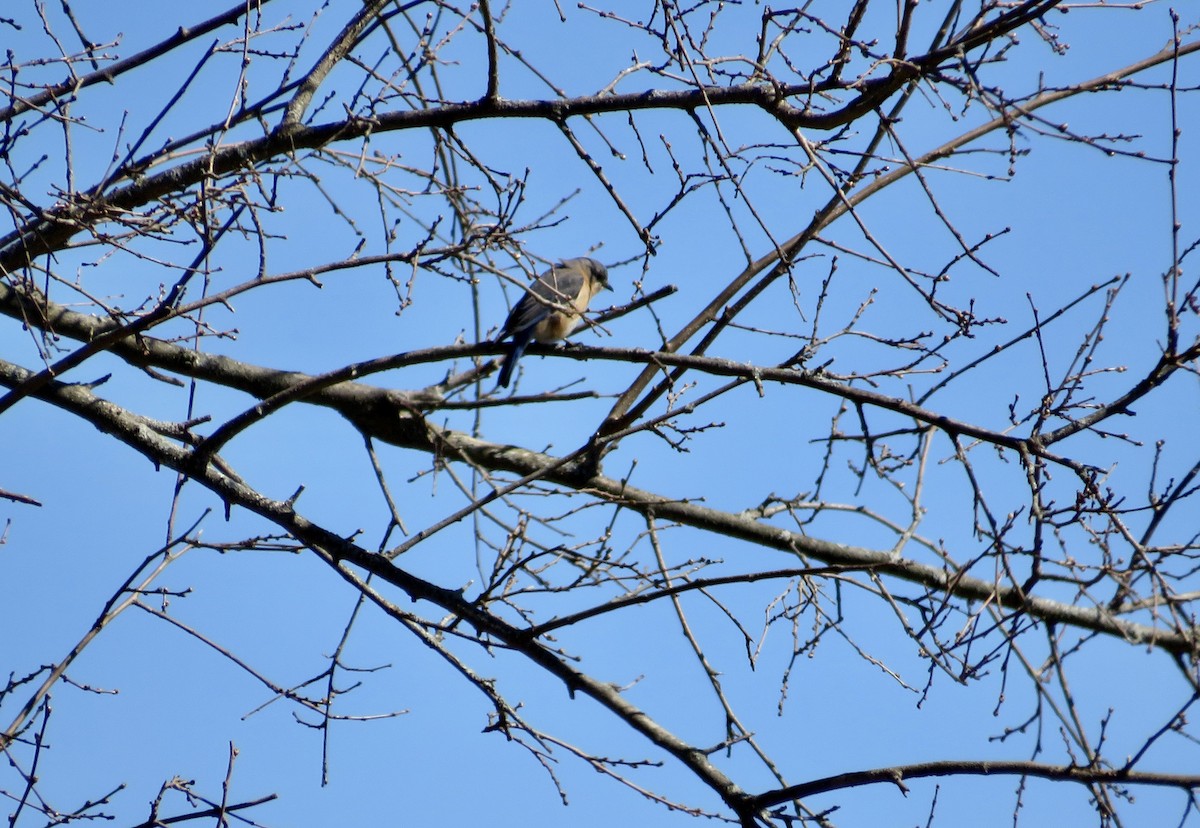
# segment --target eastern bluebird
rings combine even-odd
[[[601,290],[611,290],[605,266],[593,258],[580,257],[559,262],[535,281],[512,309],[496,340],[512,337],[512,350],[503,363],[498,381],[498,387],[507,387],[517,363],[531,340],[546,343],[564,339],[576,326],[592,298]]]

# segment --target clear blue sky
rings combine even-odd
[[[230,801],[281,794],[251,817],[268,826],[352,823],[535,825],[684,825],[690,818],[647,803],[559,748],[553,767],[571,802],[565,811],[550,779],[527,752],[484,730],[490,705],[437,656],[374,610],[363,614],[343,658],[350,667],[388,669],[338,677],[364,686],[343,698],[343,715],[404,714],[381,721],[335,723],[330,738],[330,785],[321,788],[321,733],[293,722],[314,717],[279,701],[249,716],[271,694],[212,650],[148,614],[131,608],[69,670],[71,680],[115,695],[58,687],[40,772],[46,795],[62,809],[126,783],[109,808],[122,824],[141,820],[161,781],[176,773],[218,798],[231,742],[239,749]],[[967,687],[939,675],[922,703],[927,664],[876,598],[848,586],[840,596],[850,642],[832,636],[794,665],[782,715],[775,714],[791,646],[787,625],[772,626],[751,671],[744,641],[719,608],[697,596],[685,604],[730,697],[792,783],[852,770],[937,759],[1063,759],[1059,734],[1046,731],[1037,757],[1032,736],[988,741],[1035,710],[1024,677],[1002,689],[1000,668]],[[982,253],[1001,278],[963,264],[945,289],[956,301],[979,295],[982,314],[1006,318],[993,337],[956,344],[953,359],[970,359],[1033,323],[1031,304],[1046,314],[1095,283],[1128,273],[1101,356],[1129,371],[1096,380],[1097,394],[1123,388],[1152,361],[1162,337],[1161,276],[1171,257],[1166,167],[1055,140],[1017,138],[1016,175],[1004,182],[948,170],[928,174],[942,207],[969,242],[1012,229]],[[13,519],[0,555],[0,669],[21,676],[68,652],[132,568],[163,543],[175,478],[62,412],[27,400],[0,418],[0,487],[41,499],[41,509],[0,502],[0,519]],[[671,283],[681,290],[657,309],[669,334],[744,266],[744,256],[716,200],[698,197],[655,229],[663,244],[643,273],[636,235],[551,124],[529,122],[464,126],[459,134],[494,169],[528,177],[529,217],[579,188],[559,224],[529,236],[528,248],[547,260],[590,251],[610,264],[618,302]],[[414,279],[411,305],[397,314],[396,293],[378,269],[327,274],[320,290],[300,282],[247,294],[207,318],[238,337],[205,345],[255,363],[315,373],[358,360],[474,336],[464,284],[422,272]],[[190,551],[160,578],[174,614],[284,686],[322,672],[355,603],[355,594],[308,555]],[[606,459],[606,472],[641,487],[734,510],[811,488],[836,400],[769,386],[763,399],[747,388],[704,408],[688,425],[725,424],[698,436],[689,455],[640,436]],[[334,414],[294,405],[238,438],[224,453],[253,486],[278,499],[305,485],[300,510],[371,548],[380,542],[386,516],[360,437]],[[566,631],[559,642],[593,675],[626,687],[634,702],[700,746],[721,741],[720,716],[669,607],[663,603]],[[455,650],[508,695],[539,729],[604,756],[664,761],[634,778],[670,797],[719,811],[718,801],[608,714],[507,654],[462,645]],[[1136,749],[1184,699],[1182,683],[1163,654],[1101,640],[1071,665],[1080,718],[1094,741],[1110,708],[1105,754],[1114,759]],[[1008,92],[1029,88],[1040,71],[1053,83],[1082,80],[1158,50],[1171,33],[1165,5],[1135,13],[1081,8],[1052,20],[1071,47],[1066,58],[1028,42],[1001,73]],[[625,31],[564,3],[565,24],[550,6],[512,9],[500,31],[573,95],[604,86],[631,58]],[[109,163],[122,109],[135,136],[198,56],[196,50],[83,95],[72,137],[80,188]],[[627,158],[619,161],[584,123],[571,123],[645,222],[677,186],[658,135],[694,161],[687,117],[647,112],[637,122],[656,172],[641,166],[639,142],[619,117],[597,121]],[[359,240],[308,182],[285,182],[268,267],[276,273],[348,256]],[[958,249],[911,178],[862,210],[873,235],[907,267],[936,270]],[[1032,406],[1043,388],[1040,353],[1032,342],[929,404],[948,414],[1004,429],[1011,400]],[[1169,100],[1162,91],[1082,97],[1040,114],[1080,130],[1138,133],[1137,147],[1158,158],[1169,154]],[[84,30],[123,57],[224,7],[200,2],[164,12],[161,4],[119,2],[77,9]],[[826,319],[846,318],[877,287],[868,329],[899,336],[928,327],[893,274],[843,254]],[[558,417],[516,408],[485,411],[485,438],[563,453],[586,439],[611,404],[604,399],[557,406]],[[782,178],[765,159],[745,177],[745,192],[776,240],[791,236],[829,195],[816,176]],[[430,524],[462,504],[450,478],[426,473],[430,458],[381,446],[380,454],[411,531]],[[923,536],[970,549],[969,496],[942,440],[931,453]],[[937,794],[937,825],[1011,826],[1014,778],[946,780]],[[935,784],[915,783],[906,799],[891,785],[808,802],[816,810],[839,801],[838,825],[924,825]],[[1200,391],[1194,377],[1177,377],[1162,398],[1118,426],[1146,444],[1193,446]],[[101,393],[152,417],[183,419],[187,395],[101,356],[67,378],[81,382],[114,371]],[[451,588],[479,584],[473,524],[465,520],[414,551],[404,565]],[[723,573],[795,565],[794,559],[688,529],[664,531],[670,563],[716,558]],[[170,280],[158,267],[122,255],[94,270],[95,249],[74,254],[89,289],[129,308]],[[637,366],[526,358],[527,391],[580,379],[606,395],[625,387]],[[149,143],[225,113],[238,67],[227,55]],[[238,509],[227,522],[214,498],[192,487],[182,497],[176,527],[204,518],[203,538],[218,543],[270,531]],[[1148,452],[1117,440],[1080,437],[1077,452],[1090,462],[1111,463],[1117,490],[1145,493]],[[932,97],[913,103],[900,127],[909,152],[921,153],[979,120],[977,109],[952,122]],[[1030,782],[1022,826],[1088,820],[1087,791]],[[1183,97],[1179,212],[1185,241],[1197,235],[1196,105]],[[878,481],[857,492],[843,456],[830,475],[829,498],[906,521],[904,501]],[[328,187],[369,239],[365,252],[382,252],[378,212],[370,188],[329,167]],[[1103,309],[1095,297],[1047,331],[1048,364],[1061,373]],[[448,99],[482,93],[480,40],[466,37],[447,54]],[[717,113],[729,145],[787,139],[758,111],[730,108]],[[869,520],[851,515],[824,517],[813,534],[887,549],[894,536]],[[1022,504],[1021,470],[977,451],[1001,514]],[[1185,805],[1179,793],[1138,789],[1134,825],[1175,824]],[[796,328],[796,309],[782,283],[742,320],[767,329]],[[1168,736],[1148,754],[1145,769],[1188,773],[1200,766],[1194,744]],[[654,348],[659,338],[647,313],[618,320],[602,343]],[[771,363],[794,339],[764,350],[755,336],[730,333],[711,355]],[[25,60],[48,47],[40,22],[22,6],[20,32],[4,29],[7,46]],[[750,46],[761,7],[727,10],[736,23],[712,47],[735,55]],[[778,582],[721,594],[761,634],[762,614]],[[370,150],[424,163],[426,136],[394,132],[373,137]],[[581,513],[539,541],[577,543],[602,531],[611,513]],[[253,245],[231,241],[213,259],[231,285],[257,266]],[[0,324],[0,350],[28,367],[40,365],[29,333]],[[499,325],[514,294],[489,281],[482,289],[481,327]],[[371,378],[378,384],[410,389],[437,379],[449,366],[431,365]],[[219,419],[242,411],[249,399],[205,386],[199,407]],[[535,78],[506,62],[500,93],[513,98],[547,95]],[[807,319],[831,251],[795,271]],[[740,756],[717,760],[746,788],[772,785],[762,768]],[[826,353],[857,367],[880,358],[869,342],[835,342]],[[48,205],[62,146],[54,146],[30,191]],[[951,166],[1006,178],[1004,154],[965,157]],[[754,257],[770,249],[741,200],[732,203]],[[265,7],[267,19],[307,23],[310,9],[282,0]],[[613,542],[631,544],[644,525],[631,513],[617,514]],[[315,44],[335,32],[347,11],[335,4],[314,27]],[[861,231],[843,219],[828,238],[866,251]],[[1183,473],[1189,453],[1166,458],[1163,475]],[[1200,82],[1194,59],[1181,65],[1181,86]],[[469,431],[472,413],[446,414],[446,424]],[[858,650],[885,660],[898,679],[865,661]],[[376,58],[388,47],[378,36],[360,54]],[[0,705],[6,726],[24,695]],[[0,790],[18,790],[15,775],[2,771]],[[942,13],[924,4],[922,32]],[[264,69],[250,84],[260,94],[272,73]],[[400,248],[421,233],[402,226]],[[979,145],[1006,150],[1003,134]],[[341,115],[337,101],[317,121]],[[1044,655],[1035,632],[1030,657]]]

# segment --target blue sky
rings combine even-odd
[[[691,818],[648,803],[559,749],[553,767],[571,802],[565,811],[550,779],[527,752],[484,730],[490,705],[440,658],[378,612],[365,611],[344,654],[351,667],[388,669],[340,677],[364,685],[342,699],[346,715],[404,714],[332,726],[329,785],[321,788],[321,733],[293,721],[313,717],[279,701],[250,716],[271,694],[206,646],[133,608],[106,630],[68,673],[74,682],[119,693],[91,694],[60,685],[39,770],[46,795],[62,809],[126,783],[109,808],[123,823],[141,820],[161,781],[176,773],[218,797],[232,741],[238,750],[231,800],[281,794],[254,817],[267,826],[379,820],[418,824],[684,824]],[[759,652],[751,670],[744,637],[713,602],[691,595],[684,603],[730,698],[792,782],[891,763],[1034,756],[1033,736],[988,739],[1026,720],[1035,704],[1016,666],[1003,689],[999,669],[965,687],[940,674],[922,703],[928,665],[879,601],[854,585],[826,586],[826,608],[840,606],[849,642],[833,634],[793,666],[782,715],[776,714],[792,644],[786,622],[762,632],[764,609],[784,587],[774,582],[735,587],[719,597],[745,621]],[[1008,321],[949,349],[954,361],[977,357],[1095,284],[1128,272],[1131,282],[1115,302],[1100,361],[1129,369],[1095,379],[1096,394],[1122,389],[1154,359],[1163,336],[1161,277],[1171,258],[1166,167],[1052,139],[1017,137],[1016,175],[1001,181],[950,171],[928,174],[941,206],[968,241],[1002,233],[982,254],[1000,277],[964,263],[944,289],[957,302],[978,296],[981,313]],[[0,555],[0,581],[10,585],[0,621],[0,667],[20,676],[67,652],[129,572],[164,542],[175,477],[55,409],[27,400],[0,418],[0,487],[43,500],[40,510],[0,501],[0,519],[13,519]],[[680,291],[655,307],[670,334],[746,264],[727,216],[712,197],[695,197],[655,229],[662,247],[648,262],[632,229],[551,124],[464,125],[459,134],[494,169],[527,176],[528,218],[578,189],[557,224],[527,237],[528,251],[547,260],[592,251],[614,267],[615,302],[673,283]],[[378,267],[252,291],[206,317],[238,336],[204,345],[258,364],[316,373],[354,361],[448,343],[500,324],[516,292],[485,280],[474,320],[465,283],[421,271],[405,308]],[[679,454],[647,434],[632,438],[606,460],[606,472],[633,485],[734,510],[811,491],[837,401],[812,391],[766,385],[763,396],[746,387],[702,408],[686,425],[715,425]],[[158,584],[176,592],[169,609],[282,685],[297,684],[323,671],[356,601],[353,591],[306,554],[195,551],[170,566]],[[223,453],[254,487],[282,499],[303,485],[302,512],[371,548],[382,542],[387,515],[360,437],[334,413],[293,405],[237,438]],[[626,687],[629,698],[700,746],[720,742],[722,718],[666,601],[562,631],[558,642],[593,675]],[[1137,749],[1186,697],[1165,655],[1102,640],[1069,663],[1080,716],[1093,741],[1110,709],[1106,754],[1114,759]],[[1065,58],[1025,42],[1000,74],[1007,91],[1085,79],[1158,50],[1171,33],[1164,5],[1137,12],[1081,8],[1055,18],[1071,48]],[[452,649],[500,687],[535,726],[602,756],[664,761],[644,739],[510,654],[457,643]],[[603,87],[631,58],[628,32],[571,6],[562,24],[551,7],[511,9],[500,31],[573,95]],[[596,121],[626,158],[617,160],[586,124],[570,124],[644,221],[667,202],[676,185],[660,136],[693,164],[698,150],[682,113],[644,113],[637,121],[655,172],[640,165],[640,145],[619,116]],[[89,122],[71,133],[80,187],[109,162],[122,109],[136,134],[199,54],[195,51],[82,96],[77,113]],[[267,262],[276,274],[349,255],[360,239],[308,181],[284,181]],[[1040,349],[1031,340],[930,400],[939,411],[1003,430],[1012,400],[1027,409],[1043,390]],[[885,248],[908,267],[936,271],[959,251],[913,178],[866,204],[860,214]],[[882,335],[915,334],[931,326],[922,306],[892,272],[843,253],[823,321],[830,333],[876,290],[862,327]],[[1082,96],[1040,114],[1078,129],[1141,134],[1136,146],[1159,158],[1169,152],[1170,102],[1161,90]],[[612,404],[607,399],[485,410],[480,428],[487,439],[564,453],[587,439]],[[872,479],[861,489],[839,452],[823,494],[847,510],[819,517],[812,534],[887,549],[895,534],[850,508],[862,505],[901,523],[909,505],[889,484]],[[433,523],[465,502],[446,472],[429,474],[429,457],[382,446],[378,452],[411,531]],[[745,193],[775,239],[790,237],[829,196],[817,175],[782,177],[765,159],[745,177]],[[943,438],[931,448],[922,535],[953,550],[972,548],[969,492]],[[1145,444],[1193,447],[1200,392],[1194,376],[1181,376],[1118,427]],[[918,781],[906,798],[887,785],[809,801],[814,810],[839,803],[838,824],[924,825],[936,786]],[[743,323],[806,334],[833,252],[817,247],[796,269],[797,299],[779,282],[743,318]],[[96,250],[64,254],[58,265],[128,308],[173,279],[152,263],[119,253],[96,268]],[[1012,825],[1015,779],[942,780],[934,824]],[[682,527],[661,530],[670,564],[712,559],[712,573],[795,566],[795,558]],[[480,580],[474,522],[450,526],[403,560],[412,571],[468,593]],[[113,371],[101,393],[148,416],[182,420],[187,394],[100,356],[67,378],[82,382]],[[122,57],[164,36],[183,22],[144,2],[75,10],[92,37],[121,38]],[[637,365],[526,357],[523,392],[579,380],[605,394],[619,392],[637,375]],[[224,114],[238,70],[235,55],[219,59],[150,143]],[[613,547],[645,550],[643,521],[630,512],[586,511],[531,535],[544,544],[585,542],[614,521]],[[201,517],[205,540],[224,542],[270,531],[259,521],[190,486],[179,503],[177,528]],[[1145,497],[1148,449],[1081,434],[1069,447],[1085,461],[1111,465],[1111,485]],[[981,119],[977,107],[951,121],[931,97],[913,102],[900,126],[909,152],[922,153]],[[314,162],[367,241],[366,253],[382,252],[379,212],[369,185]],[[1030,782],[1022,826],[1089,820],[1086,791]],[[1184,242],[1196,236],[1196,108],[1183,96],[1178,194]],[[1047,364],[1061,373],[1103,309],[1095,296],[1047,329]],[[1024,504],[1023,475],[1012,459],[974,450],[1000,515]],[[720,803],[669,761],[637,771],[634,779],[675,799],[719,811]],[[445,54],[448,99],[481,93],[479,39],[464,38]],[[730,107],[717,113],[727,143],[786,142],[787,135],[756,110]],[[734,331],[719,340],[711,355],[772,363],[800,345]],[[1139,789],[1129,825],[1175,824],[1185,805],[1181,794]],[[249,279],[258,263],[253,245],[231,238],[213,257],[218,287]],[[895,356],[858,337],[827,345],[834,370],[891,363]],[[654,348],[659,342],[654,321],[643,312],[613,322],[601,344]],[[1194,744],[1168,736],[1147,754],[1146,769],[1189,773],[1198,763]],[[738,55],[752,39],[760,7],[731,7],[715,50]],[[429,155],[425,135],[375,135],[369,149],[418,165]],[[199,408],[221,422],[253,402],[236,393],[203,386]],[[772,786],[767,774],[741,752],[713,758],[746,788]],[[419,388],[449,370],[439,363],[371,377],[386,387]],[[0,325],[0,350],[29,367],[40,365],[30,334]],[[513,98],[547,95],[538,81],[506,61],[500,93]],[[62,146],[27,147],[50,157],[31,189],[49,205]],[[732,208],[754,257],[770,248],[742,200]],[[8,44],[24,59],[47,46],[32,17]],[[970,154],[953,166],[1007,178],[1008,157]],[[856,226],[843,218],[826,237],[854,250],[869,250]],[[268,19],[307,22],[310,11],[289,0],[266,6]],[[314,24],[314,44],[336,31],[346,10],[331,8]],[[1194,459],[1184,449],[1165,456],[1161,474],[1181,474]],[[1061,736],[1047,730],[1038,759],[1062,762]],[[270,64],[251,73],[251,94],[261,94],[279,70]],[[474,414],[457,411],[437,421],[469,431]],[[925,3],[918,30],[929,31],[942,12]],[[698,378],[683,402],[718,385],[719,378]],[[1184,512],[1167,529],[1182,538],[1195,531]],[[1181,64],[1181,85],[1197,85],[1195,60]],[[423,232],[413,223],[401,225],[399,249]],[[197,21],[223,8],[206,2],[188,8]],[[359,53],[379,57],[388,45],[376,36]],[[1052,491],[1068,499],[1073,484],[1061,473]],[[1033,661],[1046,655],[1036,632],[1028,643]],[[900,681],[860,656],[883,658]],[[876,429],[902,421],[872,412]],[[912,545],[906,552],[929,563],[933,553]],[[637,41],[638,57],[651,58],[653,43]],[[1008,149],[998,133],[979,146]]]

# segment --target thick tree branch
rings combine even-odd
[[[409,573],[381,555],[374,554],[302,517],[290,502],[271,500],[211,466],[192,472],[192,453],[157,434],[150,422],[94,395],[83,387],[54,382],[41,387],[34,396],[74,414],[137,451],[156,464],[189,475],[230,505],[239,506],[263,517],[302,542],[330,566],[346,577],[345,567],[352,565],[404,591],[412,601],[429,601],[474,627],[480,635],[492,638],[523,654],[534,664],[562,681],[570,694],[581,693],[603,705],[661,749],[673,755],[723,798],[730,807],[739,808],[748,795],[711,763],[705,753],[675,736],[627,700],[615,686],[580,672],[541,643],[530,639],[522,630],[477,607],[458,590],[446,589]],[[0,384],[13,388],[32,377],[30,372],[0,360]]]

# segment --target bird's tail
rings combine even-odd
[[[505,358],[502,364],[497,384],[497,388],[507,388],[518,361],[525,350],[529,339],[518,336],[513,339],[511,351]]]

